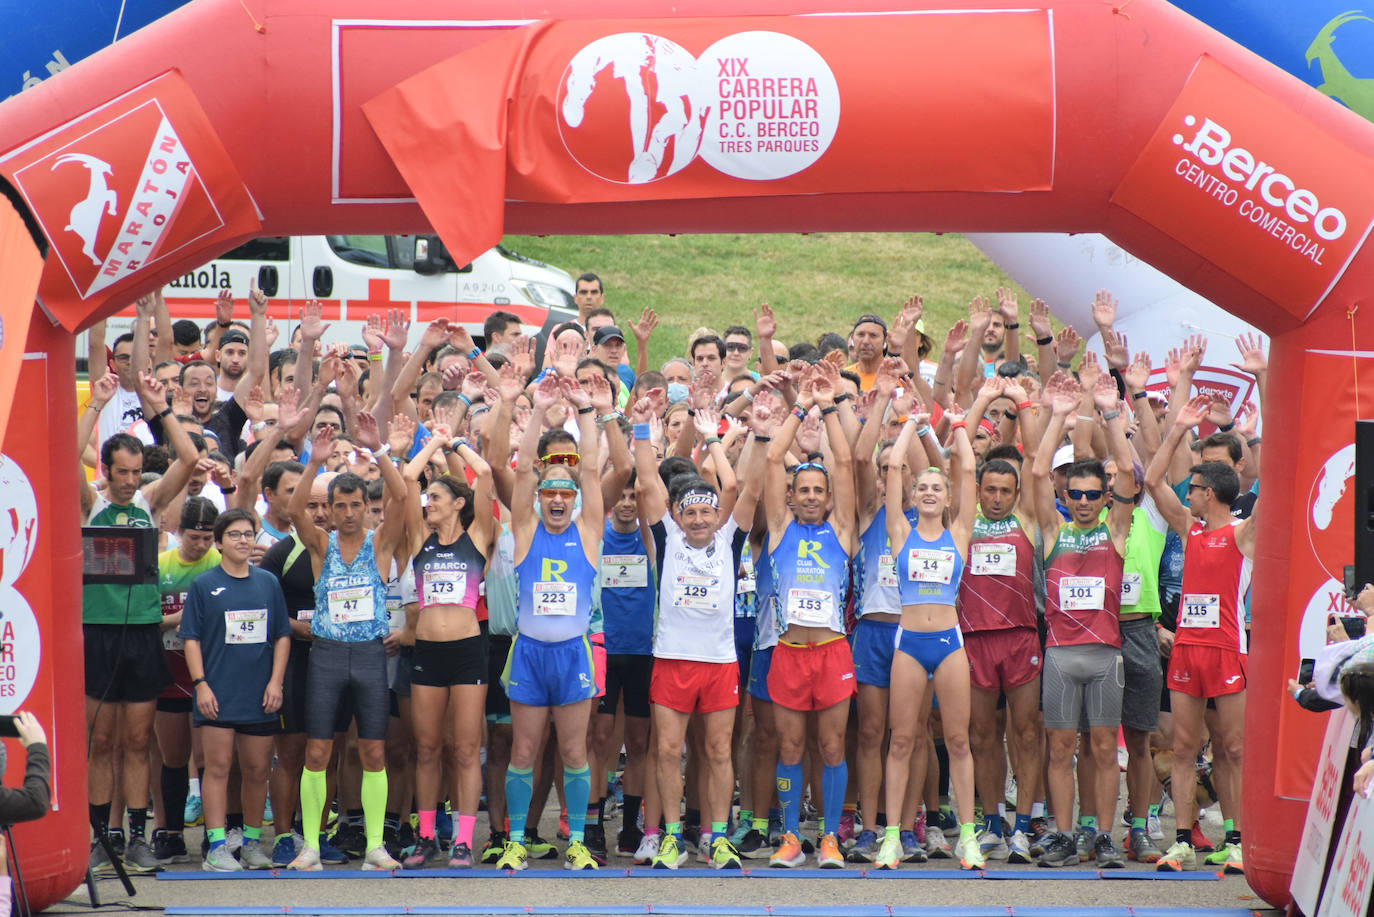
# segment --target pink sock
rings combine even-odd
[[[646,827],[643,833],[645,837],[649,837],[657,835],[660,829],[657,825],[651,825],[653,826]]]
[[[468,845],[470,849],[472,845],[476,816],[458,814],[457,821],[456,835],[454,839],[454,843],[462,843]]]
[[[420,810],[418,813],[418,828],[420,837],[433,839],[435,836],[435,829],[436,809]]]

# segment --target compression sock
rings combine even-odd
[[[373,771],[364,770],[362,775],[361,794],[363,805],[366,848],[369,851],[383,844],[385,807],[388,793],[388,778],[385,770]]]
[[[976,838],[977,826],[975,822],[961,823],[960,830],[959,841],[962,843]]]
[[[799,836],[799,822],[803,776],[801,762],[787,766],[780,761],[776,767],[775,776],[778,799],[781,809],[783,831]]]
[[[111,808],[111,803],[107,802],[103,804],[92,804],[88,805],[90,823],[94,833],[97,837],[108,833]]]
[[[584,841],[587,805],[590,796],[591,776],[589,767],[585,764],[576,769],[565,766],[563,770],[565,795],[567,800],[569,828],[569,843]]]
[[[1022,812],[1018,812],[1015,819],[1014,828],[1014,833],[1018,832],[1029,835],[1031,831],[1031,815]]]
[[[891,839],[895,841],[899,840],[900,834],[900,825],[896,824],[891,824],[884,827],[884,839]]]
[[[207,837],[209,844],[209,849],[212,850],[224,845],[226,841],[226,829],[222,827],[218,828],[211,828],[207,830]]]
[[[1223,826],[1224,832],[1229,833],[1234,830],[1234,820],[1229,818],[1223,820]],[[133,810],[129,810],[132,818],[132,814]]]
[[[984,819],[984,829],[997,837],[1002,837],[1002,824],[1000,816],[994,813],[986,815]]]
[[[711,822],[711,833],[712,837],[723,837],[727,835],[727,830],[728,826],[727,822]],[[703,845],[709,849],[710,845],[703,836]]]
[[[306,847],[318,850],[322,818],[326,802],[326,774],[324,770],[315,771],[304,767],[302,771],[300,794],[300,805],[302,817],[302,835]]]
[[[243,814],[240,812],[231,812],[226,814],[226,830],[232,830],[237,829],[242,830],[244,826]]]
[[[172,768],[163,765],[160,770],[159,787],[165,815],[169,823],[169,830],[181,831],[182,823],[176,820],[180,817],[175,813],[184,812],[188,797],[189,785],[186,767]]]
[[[848,778],[847,763],[842,759],[838,765],[824,765],[822,772],[822,785],[824,824],[820,829],[820,835],[824,836],[827,831],[836,832],[839,828]]]
[[[147,808],[131,808],[127,808],[130,832],[130,838],[142,838],[145,836],[147,816],[148,812]]]
[[[435,838],[435,831],[436,809],[418,811],[418,833],[420,837],[432,840]]]
[[[400,824],[400,812],[387,811],[384,817],[384,829],[399,830]]]
[[[466,844],[471,850],[476,816],[459,814],[457,818],[456,835],[455,833],[454,844],[460,843]]]
[[[603,808],[606,797],[601,797],[598,799],[589,801],[586,807],[585,824],[603,825]]]
[[[678,821],[665,824],[664,833],[674,837],[680,841],[682,837],[682,823]]]
[[[506,782],[507,809],[510,825],[509,837],[522,841],[525,836],[527,815],[532,795],[532,780],[533,768],[519,768],[512,765],[507,767]]]
[[[246,824],[243,828],[243,838],[245,843],[254,840],[260,840],[261,836],[261,827],[256,827]]]
[[[642,802],[642,797],[634,795],[626,794],[624,798],[624,807],[622,817],[624,824],[631,826],[635,825],[637,819],[638,819]]]

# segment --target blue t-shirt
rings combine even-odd
[[[178,633],[184,640],[199,640],[206,681],[215,695],[219,710],[217,723],[256,723],[274,720],[276,715],[264,712],[262,705],[263,694],[272,674],[275,641],[290,635],[289,617],[279,581],[273,574],[252,566],[245,579],[231,576],[220,566],[201,574],[190,584]],[[207,721],[197,706],[192,714],[197,725]]]
[[[629,533],[618,532],[608,521],[604,530],[600,571],[600,596],[604,622],[605,648],[608,654],[652,655],[657,593],[656,575],[650,563],[639,528]]]

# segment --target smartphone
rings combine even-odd
[[[16,715],[11,714],[9,715],[0,715],[0,737],[18,738],[19,734]]]
[[[1352,565],[1345,565],[1343,569],[1343,591],[1346,601],[1353,604],[1358,593],[1362,587],[1357,581],[1356,576],[1356,568]]]

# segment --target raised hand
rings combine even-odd
[[[284,430],[290,429],[298,424],[305,416],[305,412],[300,408],[301,394],[297,388],[283,388],[278,394],[277,400],[278,408],[278,424]]]
[[[465,356],[475,349],[475,345],[466,327],[460,324],[449,325],[448,336],[448,343]]]
[[[796,432],[795,441],[800,451],[805,455],[821,451],[821,438],[824,428],[818,415],[813,412],[807,415],[806,419],[802,421]]]
[[[1029,309],[1029,321],[1032,332],[1037,340],[1052,336],[1052,326],[1049,308],[1043,300],[1037,298],[1032,300]]]
[[[260,385],[254,385],[250,390],[242,406],[245,414],[251,422],[257,423],[262,420],[265,400],[263,391]]]
[[[1106,373],[1100,373],[1097,377],[1092,389],[1093,400],[1096,407],[1104,414],[1118,408],[1120,403],[1118,390],[1114,379]]]
[[[537,414],[541,415],[558,400],[562,393],[558,377],[553,374],[548,374],[535,388],[533,395],[533,405]]]
[[[579,384],[575,377],[567,376],[558,378],[559,388],[565,400],[579,411],[591,405],[591,394]],[[591,385],[595,384],[594,379],[599,378],[602,383],[606,385],[604,377],[597,376],[592,378]]]
[[[267,346],[269,351],[273,348],[280,334],[280,330],[277,321],[268,321],[265,325],[265,337]]]
[[[992,313],[990,305],[984,297],[980,295],[971,300],[968,308],[969,316],[969,327],[972,335],[980,339],[991,323]]]
[[[114,396],[118,388],[118,377],[112,373],[106,373],[97,380],[91,387],[91,396],[90,400],[91,406],[98,410],[102,409]]]
[[[218,292],[215,303],[215,311],[217,323],[224,324],[230,322],[233,316],[234,302],[231,290],[226,286]]]
[[[1044,386],[1043,401],[1055,415],[1072,415],[1078,408],[1081,398],[1081,386],[1068,372],[1056,371]]]
[[[577,364],[582,354],[582,349],[577,339],[571,336],[567,336],[556,342],[554,365],[555,369],[560,376],[571,378],[575,376]]]
[[[1001,396],[1004,392],[1004,387],[1005,380],[1001,377],[997,376],[993,376],[985,379],[977,395],[977,400],[982,400],[990,403],[993,400]]]
[[[1129,388],[1136,390],[1143,390],[1148,382],[1151,370],[1151,359],[1147,352],[1142,351],[1136,354],[1135,358],[1123,372],[1123,377]]]
[[[138,378],[138,384],[140,391],[151,407],[156,408],[158,412],[166,408],[166,388],[163,383],[157,380],[151,372],[145,372]]]
[[[1236,344],[1242,359],[1242,363],[1231,363],[1230,365],[1252,376],[1257,376],[1267,370],[1268,366],[1267,358],[1263,348],[1263,337],[1245,332],[1236,338]]]
[[[1091,307],[1091,313],[1094,323],[1105,336],[1106,332],[1113,328],[1118,308],[1118,301],[1112,297],[1110,293],[1104,289],[1097,292]]]
[[[154,312],[157,300],[157,294],[151,293],[137,299],[135,305],[136,315],[140,318],[151,318]]]
[[[1183,356],[1180,348],[1171,348],[1166,355],[1165,371],[1170,393],[1175,390],[1181,377]]]
[[[1230,402],[1225,397],[1214,392],[1211,396],[1210,406],[1207,415],[1207,421],[1218,427],[1224,426],[1231,422]]]
[[[615,409],[615,399],[609,382],[600,372],[589,375],[587,387],[590,404],[594,407],[598,416],[610,413]]]
[[[408,455],[414,443],[417,428],[416,422],[406,415],[397,413],[393,418],[390,425],[388,439],[391,455],[398,457],[404,457]]]
[[[763,302],[755,312],[756,328],[757,336],[761,339],[765,340],[773,338],[777,331],[777,322],[773,311],[767,302]]]
[[[1055,343],[1056,357],[1059,364],[1070,364],[1082,344],[1082,339],[1072,326],[1066,325],[1056,337]]]
[[[380,353],[382,349],[383,337],[382,319],[377,313],[368,315],[366,323],[361,333],[365,345],[370,353]]]
[[[910,333],[923,316],[923,298],[919,295],[913,295],[905,301],[902,309],[894,319],[888,333],[888,346],[890,351],[894,353],[901,353]]]
[[[443,389],[451,391],[460,389],[463,383],[464,375],[462,363],[458,361],[453,361],[444,369],[441,375],[441,384]]]
[[[658,323],[658,316],[654,310],[646,307],[642,312],[639,322],[630,322],[629,326],[637,342],[642,346],[646,344]]]
[[[1182,354],[1182,370],[1190,374],[1195,373],[1200,366],[1207,346],[1207,339],[1200,335],[1191,335],[1185,341]]]
[[[322,321],[323,305],[320,301],[311,299],[305,302],[303,307],[300,325],[303,338],[318,341],[329,328],[331,323]],[[303,359],[309,356],[302,354]]]
[[[703,439],[717,435],[719,427],[720,415],[711,410],[699,409],[691,418],[696,431]]]
[[[1247,440],[1253,439],[1256,435],[1259,418],[1259,411],[1252,402],[1245,401],[1236,413],[1236,427],[1235,432]]]
[[[326,427],[315,432],[311,440],[312,448],[312,461],[316,456],[323,460],[327,459],[332,449],[332,444],[336,435],[331,428]]]
[[[1197,395],[1190,399],[1179,412],[1175,422],[1184,427],[1195,427],[1207,416],[1211,409],[1211,395]]]
[[[463,376],[461,384],[461,394],[465,396],[471,401],[477,401],[483,398],[487,383],[485,375],[481,371],[474,370]]]
[[[999,287],[995,292],[998,310],[1006,324],[1017,324],[1019,319],[1019,310],[1016,292],[1012,290]]]
[[[1095,386],[1102,372],[1097,360],[1097,355],[1088,350],[1084,355],[1079,367],[1079,380],[1084,391],[1091,392]]]
[[[426,352],[430,351],[444,343],[449,333],[449,324],[447,318],[437,318],[426,327],[421,339],[420,346]]]
[[[249,304],[250,314],[257,315],[265,315],[267,309],[268,301],[267,296],[257,287],[255,278],[250,280]]]
[[[1014,379],[1003,378],[1003,383],[1002,396],[1012,400],[1015,404],[1020,405],[1029,400],[1027,391],[1020,383],[1020,379],[1025,377],[1018,377]]]
[[[381,331],[381,341],[394,351],[398,351],[402,349],[407,341],[410,324],[407,311],[397,309],[393,309],[388,311],[385,324]]]
[[[511,344],[507,354],[513,367],[523,383],[529,379],[533,371],[534,365],[534,350],[535,342],[531,338],[522,336]]]
[[[635,401],[630,407],[630,420],[632,424],[649,423],[650,419],[654,414],[654,409],[652,400],[646,395]]]
[[[947,334],[944,346],[944,352],[956,357],[964,350],[969,341],[969,324],[963,319],[959,319],[952,326]]]
[[[836,392],[836,386],[834,381],[826,372],[818,372],[813,376],[811,391],[815,404],[822,408],[833,406]]]
[[[777,423],[781,409],[781,402],[778,396],[771,390],[760,391],[756,397],[748,417],[748,424],[751,431],[757,436],[768,436]]]
[[[499,372],[500,379],[498,389],[502,400],[506,402],[514,402],[525,388],[524,377],[518,373],[513,361],[502,366]]]
[[[1130,360],[1127,338],[1124,333],[1116,330],[1107,330],[1102,333],[1104,352],[1109,367],[1123,373],[1129,364]]]

